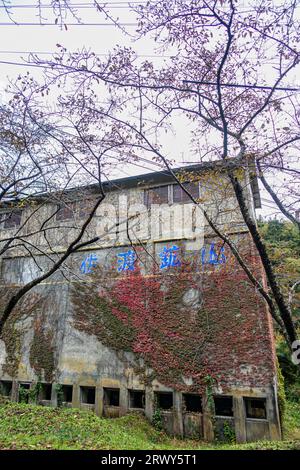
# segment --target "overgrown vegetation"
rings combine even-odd
[[[283,428],[283,441],[262,441],[244,444],[234,444],[235,434],[229,422],[225,421],[223,431],[227,443],[217,443],[211,444],[195,440],[182,440],[167,436],[162,430],[162,418],[160,410],[157,406],[151,426],[147,420],[139,414],[135,414],[112,420],[97,417],[95,414],[75,409],[61,408],[63,397],[61,386],[56,386],[59,408],[49,408],[19,403],[1,403],[0,408],[0,449],[231,449],[235,450],[242,449],[256,450],[271,449],[300,449],[300,379],[298,368],[292,363],[287,345],[279,335],[277,335],[277,353],[280,365],[278,397]],[[286,293],[299,272],[300,237],[291,224],[275,221],[260,224],[260,229],[267,243],[275,266]],[[19,397],[21,401],[30,402],[36,399],[40,390],[40,383],[30,390],[20,388]],[[209,406],[213,417],[214,413],[213,390],[214,378],[207,374],[204,378]],[[300,294],[299,287],[294,290],[293,301],[293,317],[298,322],[300,318]]]
[[[259,221],[260,231],[267,245],[268,250],[282,289],[291,306],[292,316],[298,330],[300,330],[300,284],[296,285],[300,278],[300,234],[297,228],[292,223],[279,221],[275,219],[267,222]],[[284,384],[285,394],[288,399],[300,403],[300,373],[299,369],[291,360],[291,354],[287,345],[282,336],[277,333],[276,338],[277,354],[280,367],[284,380]],[[279,402],[281,414],[283,412],[283,390],[281,385],[279,392]]]
[[[275,219],[267,222],[259,221],[260,232],[266,243],[269,255],[280,283],[283,292],[288,299],[290,293],[290,300],[293,318],[296,322],[296,326],[300,327],[300,285],[295,286],[291,293],[291,289],[296,282],[300,280],[300,232],[292,223],[279,221]]]
[[[231,449],[235,450],[244,449],[300,449],[300,406],[295,403],[288,403],[286,416],[284,425],[285,437],[284,441],[265,441],[243,444],[210,444],[202,441],[190,440],[185,440],[169,437],[163,432],[152,427],[144,417],[138,414],[127,415],[121,418],[111,419],[99,418],[93,413],[76,409],[43,407],[10,402],[0,404],[0,449],[101,449],[143,449],[147,450],[164,449]],[[229,437],[233,437],[231,432]]]
[[[159,431],[163,429],[162,416],[161,411],[159,407],[157,407],[154,412],[152,418],[152,424],[155,428],[155,429],[159,430]]]
[[[246,275],[230,252],[226,252],[226,264],[202,264],[200,251],[191,257],[186,256],[183,246],[180,253],[182,265],[174,270],[159,270],[138,246],[137,251],[138,257],[134,272],[129,271],[120,275],[114,267],[97,266],[87,282],[72,284],[73,324],[76,329],[97,337],[102,344],[119,352],[130,351],[135,355],[130,364],[141,382],[151,383],[154,378],[164,385],[175,390],[200,393],[207,388],[207,376],[224,389],[229,388],[241,379],[241,367],[247,363],[256,373],[243,373],[243,380],[249,387],[265,386],[273,380],[273,362],[271,354],[265,353],[271,349],[270,337],[267,333],[269,326],[262,299],[253,288]],[[261,273],[261,266],[255,253],[251,253],[251,239],[245,234],[235,237],[240,253],[244,253],[253,272]],[[213,241],[216,251],[221,248],[220,239],[206,240],[206,245]],[[186,385],[185,377],[191,378],[191,385]],[[225,335],[225,331],[230,331],[230,342]],[[242,297],[236,296],[237,291],[244,292]],[[143,266],[143,255],[147,260]]]

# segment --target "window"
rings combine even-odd
[[[78,205],[79,213],[79,217],[82,218],[87,218],[90,214],[90,213],[93,208],[95,203],[91,200],[90,199],[87,199],[79,201]]]
[[[233,416],[233,400],[231,396],[217,396],[219,397],[214,397],[215,411],[216,416]]]
[[[39,400],[41,401],[45,400],[49,401],[51,400],[52,388],[52,384],[48,383],[42,383],[39,395]]]
[[[0,381],[0,395],[7,397],[10,397],[12,389],[12,381],[6,381],[2,380],[4,381]]]
[[[80,389],[81,403],[88,404],[95,404],[95,387],[88,387],[82,386],[84,387],[80,387]]]
[[[144,204],[149,208],[153,204],[170,204],[171,202],[176,203],[187,203],[192,202],[190,197],[184,191],[179,184],[173,184],[169,185],[161,186],[145,190],[144,197]],[[183,185],[191,195],[195,199],[199,198],[199,182],[186,182],[188,183],[183,183]]]
[[[168,185],[164,185],[166,186],[162,186],[145,190],[144,197],[144,202],[148,209],[152,204],[167,204],[169,201],[168,193],[169,195],[169,189]]]
[[[172,409],[173,405],[173,393],[171,392],[155,392],[155,396],[157,405],[157,407],[163,410],[168,410]]]
[[[19,385],[18,398],[18,402],[23,403],[28,403],[29,399],[29,397],[30,383],[20,383]]]
[[[22,211],[18,209],[3,213],[1,215],[1,220],[3,223],[3,227],[6,229],[11,229],[20,226],[21,222]]]
[[[176,184],[174,185],[173,186],[173,202],[176,203],[188,203],[188,202],[192,203],[191,199],[183,190],[180,185]],[[184,183],[183,185],[185,188],[189,193],[195,199],[199,198],[199,183],[197,182],[190,182],[188,183]]]
[[[143,409],[145,406],[145,393],[144,391],[136,390],[129,390],[129,406],[130,408],[134,408]]]
[[[74,216],[74,212],[76,208],[76,203],[74,202],[67,202],[69,203],[64,203],[58,206],[59,209],[57,213],[56,214],[56,220],[58,221],[69,220],[73,218]]]
[[[196,412],[201,413],[202,411],[202,401],[201,396],[194,394],[183,394],[183,401],[184,407],[186,412]]]
[[[107,406],[119,406],[120,396],[120,391],[121,390],[117,389],[104,388],[104,404]]]
[[[62,402],[68,403],[72,403],[73,387],[72,385],[62,385],[61,388]]]
[[[263,419],[267,419],[266,412],[266,399],[264,398],[244,398],[244,400],[246,411],[246,418]]]

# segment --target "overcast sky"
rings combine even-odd
[[[95,11],[92,0],[72,0],[77,6],[77,15],[81,18],[82,24],[78,23],[74,17],[68,12],[65,20],[68,30],[53,24],[55,19],[51,8],[42,8],[42,23],[52,23],[52,25],[40,25],[39,11],[33,7],[37,0],[11,0],[10,18],[1,3],[0,14],[1,39],[0,44],[0,91],[4,99],[4,90],[10,78],[14,78],[20,73],[24,73],[28,68],[23,62],[29,52],[37,52],[42,57],[55,52],[57,43],[62,45],[72,52],[83,47],[90,49],[97,54],[104,55],[116,45],[130,45],[141,57],[150,56],[156,65],[160,65],[165,59],[161,54],[155,50],[156,44],[148,38],[134,41],[115,27],[110,21],[105,19],[104,14]],[[189,152],[186,129],[186,125],[177,126],[176,137],[171,135],[167,143],[169,156],[176,160],[179,165],[184,161],[194,161],[195,157]],[[120,22],[128,32],[133,34],[136,28],[136,21],[134,15],[129,11],[128,2],[112,0],[106,2],[113,17],[118,17]],[[134,167],[123,169],[123,176],[135,173],[144,173],[155,166],[150,165],[146,168]],[[271,198],[263,194],[265,206],[264,213],[272,213],[273,203],[267,202]],[[32,67],[29,71],[34,75],[40,72]],[[130,3],[143,3],[134,0]],[[47,4],[47,0],[42,3]]]

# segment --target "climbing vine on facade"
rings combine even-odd
[[[207,265],[200,268],[193,261],[184,263],[179,267],[169,269],[162,273],[154,269],[144,272],[140,266],[133,272],[118,273],[114,267],[107,270],[98,265],[85,281],[74,285],[73,292],[74,324],[77,329],[96,336],[101,343],[118,351],[129,351],[135,354],[135,371],[143,380],[156,378],[159,382],[175,389],[199,392],[206,388],[205,378],[211,377],[215,383],[224,387],[238,383],[241,378],[252,386],[255,372],[256,385],[266,383],[274,365],[270,362],[266,368],[266,359],[271,340],[265,314],[265,305],[253,288],[242,269],[228,258],[227,263],[216,266]],[[241,249],[247,250],[249,266],[259,275],[260,266],[253,250],[249,249],[248,237],[244,237]]]

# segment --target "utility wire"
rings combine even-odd
[[[27,4],[16,4],[14,5],[0,5],[0,9],[15,9],[19,8],[21,9],[26,8],[30,8],[37,9],[35,8],[44,9],[53,9],[53,5],[48,4],[38,6],[37,4],[31,4],[33,5]],[[123,2],[119,1],[113,2],[109,2],[99,3],[100,8],[101,7],[105,7],[108,5],[112,5],[116,8],[120,8],[119,7],[115,5],[125,6],[126,8],[130,8],[130,5],[133,4],[139,5],[140,4],[145,4],[148,2],[140,0],[142,1],[128,1]],[[92,8],[96,9],[96,6],[92,3],[69,3],[67,8]],[[65,8],[67,7],[62,7]]]
[[[111,8],[123,8],[130,9],[132,5],[147,5],[147,1],[142,0],[140,1],[128,1],[123,2],[119,1],[114,2],[112,1],[108,2],[104,2],[98,3],[100,7],[105,8],[108,6]],[[53,5],[47,4],[43,5],[31,4],[16,4],[14,5],[0,5],[0,9],[5,9],[3,10],[11,9],[9,10],[16,9],[54,9]],[[92,3],[68,3],[70,4],[61,7],[62,10],[79,9],[84,9],[89,8],[94,9],[98,8]],[[245,7],[240,7],[238,11],[244,14],[254,13],[257,10]],[[193,14],[197,13],[195,10],[193,11],[188,10],[184,13],[189,14]],[[297,9],[300,7],[296,7],[296,11]]]
[[[26,67],[31,67],[38,68],[49,69],[53,70],[53,66],[57,64],[50,65],[46,65],[38,64],[17,62],[0,60],[0,64],[6,65],[10,65]],[[286,88],[275,88],[275,92],[277,90],[299,91],[300,89]],[[247,85],[244,86],[250,88],[253,86]],[[269,89],[273,89],[273,87],[264,87]],[[240,85],[241,88],[244,85]],[[158,56],[161,57],[165,57],[163,56]],[[230,84],[227,85],[230,86]],[[252,87],[255,88],[255,86]]]
[[[11,51],[3,50],[5,51],[0,51],[0,54],[26,54],[47,55],[54,55],[59,53],[60,52],[54,50],[53,52],[49,51]],[[171,55],[147,54],[137,54],[137,57],[153,57],[153,58],[157,57],[166,58],[170,58],[175,57]],[[92,53],[98,56],[108,57],[110,55],[107,53]],[[70,54],[80,54],[83,52],[81,51],[66,51]],[[90,51],[86,51],[87,53]]]
[[[31,22],[25,23],[16,23],[10,22],[6,23],[2,22],[1,21],[0,26],[12,26],[16,27],[23,26],[53,26],[57,27],[59,25],[55,22],[51,23],[40,22],[32,23]],[[64,23],[65,26],[112,26],[116,27],[115,23],[81,23],[77,22],[79,23]],[[138,26],[138,23],[118,23],[119,26]]]
[[[254,89],[267,90],[273,90],[274,87],[269,86],[249,85],[233,84],[227,83],[225,84],[220,84],[220,87],[244,88]],[[189,80],[183,80],[183,83],[190,83],[200,85],[211,85],[215,86],[218,85],[214,82],[204,82]],[[293,88],[279,87],[275,87],[275,90],[286,91],[299,91],[300,89],[300,88]]]

